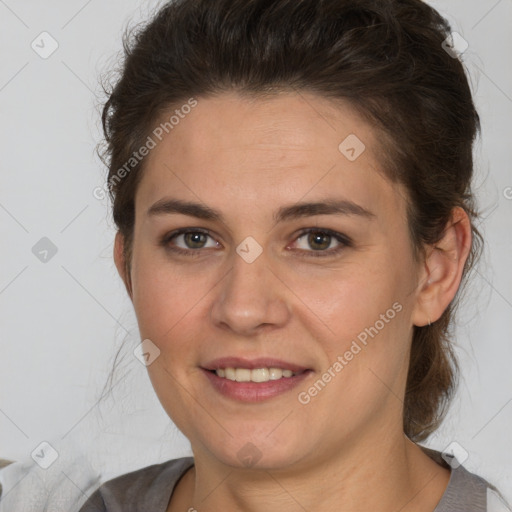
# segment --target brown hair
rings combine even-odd
[[[164,114],[194,97],[204,97],[232,90],[255,97],[286,91],[309,91],[329,99],[348,101],[383,134],[386,176],[393,181],[404,185],[408,193],[408,223],[415,257],[419,258],[425,245],[439,242],[454,207],[461,206],[468,214],[472,224],[473,244],[463,272],[463,284],[481,252],[483,240],[475,225],[477,215],[471,190],[473,167],[472,144],[481,127],[463,65],[443,48],[443,42],[450,34],[450,25],[438,12],[420,0],[178,0],[165,4],[149,21],[126,32],[123,37],[124,57],[116,83],[111,89],[102,114],[105,143],[100,156],[109,169],[108,182],[115,224],[125,239],[125,256],[129,276],[134,219],[134,196],[145,165],[143,159],[119,180],[119,170],[145,142]],[[414,328],[404,405],[403,427],[406,435],[414,441],[424,440],[440,425],[456,387],[458,369],[449,334],[462,285],[455,298],[439,319],[430,325]]]

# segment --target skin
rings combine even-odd
[[[165,411],[191,442],[196,465],[178,482],[167,511],[268,510],[269,503],[283,511],[314,510],[433,511],[449,483],[450,470],[438,465],[404,435],[402,427],[403,402],[413,325],[422,326],[439,318],[457,292],[472,238],[468,216],[457,207],[441,241],[427,250],[425,261],[414,260],[405,213],[406,190],[388,180],[380,171],[378,132],[346,104],[334,104],[314,94],[288,92],[266,99],[249,100],[233,92],[198,100],[198,104],[146,157],[146,170],[136,192],[133,252],[129,275],[124,270],[122,235],[117,234],[113,256],[133,303],[142,339],[151,339],[161,353],[148,367],[150,379]],[[212,359],[225,356],[276,357],[314,370],[298,388],[258,404],[238,402],[217,394],[199,367]],[[361,333],[397,302],[403,307],[308,404],[300,404],[296,395],[312,386]],[[356,215],[317,215],[275,223],[271,215],[281,206],[330,198],[347,198],[375,214],[371,219]],[[200,219],[182,214],[147,215],[148,208],[164,197],[194,201],[221,211],[224,222]],[[310,242],[299,232],[305,228],[330,229],[350,237],[354,243],[329,256],[314,258],[311,252],[328,251],[342,245],[333,238]],[[349,161],[337,147],[350,134],[356,134],[367,148],[355,161]],[[158,243],[164,235],[181,228],[207,228],[211,235],[187,240],[182,236],[169,241],[167,249]],[[236,252],[236,247],[250,235],[264,251],[250,264]],[[262,456],[251,468],[243,464],[236,454],[250,441]],[[179,255],[168,249],[177,246],[196,255]]]

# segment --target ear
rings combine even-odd
[[[464,266],[470,251],[472,238],[471,225],[468,215],[462,208],[457,207],[452,210],[451,217],[445,228],[442,238],[435,245],[428,247],[416,292],[417,300],[412,315],[413,325],[424,326],[439,319],[454,297],[459,287]]]
[[[128,294],[133,302],[133,300],[131,277],[128,264],[124,255],[124,245],[125,241],[123,235],[118,231],[116,234],[114,244],[114,261],[119,274],[123,281],[125,285]]]

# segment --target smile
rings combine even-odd
[[[297,374],[288,369],[276,368],[259,368],[255,369],[241,368],[235,368],[230,367],[226,368],[220,368],[214,371],[218,377],[219,377],[238,382],[254,382],[258,383],[278,380],[282,378],[289,378]]]
[[[286,393],[294,389],[313,373],[312,370],[299,370],[296,374],[290,370],[272,367],[266,368],[255,368],[251,369],[226,367],[213,370],[202,368],[203,374],[215,392],[226,398],[240,402],[247,402],[252,403],[265,401]]]

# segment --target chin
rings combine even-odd
[[[304,449],[304,445],[303,441],[296,444],[286,443],[282,443],[277,439],[270,440],[266,433],[259,438],[254,437],[250,439],[245,436],[234,436],[229,438],[210,447],[209,450],[213,457],[223,464],[239,469],[268,470],[276,470],[288,468],[301,460]],[[210,437],[209,444],[212,441]]]

